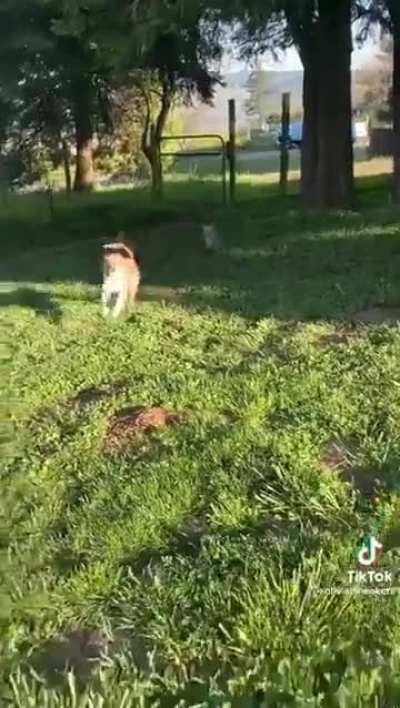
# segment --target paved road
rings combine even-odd
[[[278,173],[280,166],[280,150],[259,151],[237,150],[237,169],[238,173],[266,174]],[[179,173],[190,173],[202,175],[218,172],[221,162],[221,157],[209,155],[204,156],[194,157],[186,156],[177,158],[173,171]],[[294,149],[289,151],[289,160],[290,170],[300,170],[300,149]],[[355,147],[355,158],[356,162],[363,161],[366,159],[366,151],[364,147]]]
[[[250,172],[256,174],[275,173],[279,171],[280,158],[280,154],[279,150],[260,151],[237,150],[237,171],[240,173],[246,173]],[[222,158],[218,156],[206,155],[204,156],[195,157],[185,156],[176,159],[174,171],[182,173],[209,174],[218,171]],[[290,169],[298,169],[300,162],[300,154],[299,150],[290,151]]]

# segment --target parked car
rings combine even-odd
[[[301,144],[302,132],[302,123],[303,122],[300,121],[290,124],[289,130],[289,134],[287,140],[287,145],[288,149],[293,149],[300,148]],[[283,141],[281,132],[278,137],[278,144],[280,147]]]
[[[298,121],[290,124],[289,133],[287,140],[287,146],[289,150],[301,147],[302,135],[302,122]],[[368,134],[366,124],[360,121],[356,122],[353,121],[352,126],[352,131],[353,143],[357,138],[366,136]],[[280,133],[278,137],[278,145],[282,145],[282,134]]]

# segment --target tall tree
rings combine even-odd
[[[75,129],[76,167],[74,186],[74,191],[86,191],[92,189],[95,181],[94,166],[94,136],[97,116],[102,116],[107,102],[107,86],[110,84],[114,58],[109,44],[111,37],[117,42],[116,24],[119,18],[118,12],[112,12],[110,0],[92,0],[84,5],[71,1],[60,6],[55,0],[48,0],[48,28],[52,41],[52,51],[62,76],[62,85],[72,113]]]
[[[352,134],[351,77],[351,56],[352,48],[351,25],[351,0],[338,0],[334,3],[329,0],[319,0],[318,16],[316,20],[317,46],[317,57],[312,60],[310,64],[305,60],[303,64],[305,73],[318,71],[317,103],[318,109],[317,130],[317,158],[316,173],[312,177],[313,182],[310,190],[303,184],[304,200],[321,207],[350,207],[353,199],[353,157]],[[313,131],[313,124],[308,120],[307,131]]]
[[[39,52],[25,65],[21,67],[21,78],[18,98],[15,107],[14,125],[19,127],[21,132],[29,136],[32,146],[38,142],[47,148],[55,165],[62,164],[64,169],[66,188],[69,193],[72,188],[72,182],[70,164],[70,145],[73,136],[74,126],[72,112],[65,94],[65,88],[63,84],[63,77],[60,73],[57,66],[52,66],[45,62]]]
[[[262,129],[269,111],[270,103],[270,92],[268,86],[268,73],[258,67],[253,71],[251,72],[248,80],[246,86],[249,96],[246,103],[246,109],[248,116],[257,118],[258,127]]]
[[[41,107],[40,114],[44,128],[54,128],[64,116],[72,117],[75,135],[76,169],[74,187],[77,191],[93,189],[94,181],[93,139],[98,117],[104,116],[107,94],[106,90],[117,52],[112,45],[119,48],[127,31],[121,14],[115,11],[115,7],[111,0],[90,0],[84,5],[73,0],[61,3],[56,0],[21,0],[17,3],[0,0],[0,49],[1,71],[7,74],[7,80],[21,101],[30,92],[34,103]],[[37,125],[39,115],[31,111],[27,113]],[[57,129],[61,134],[64,128],[58,124]]]
[[[232,13],[242,22],[238,37],[245,53],[252,53],[295,45],[299,53],[304,69],[303,98],[303,128],[301,186],[304,203],[310,206],[348,208],[352,202],[353,180],[352,132],[351,125],[351,62],[352,40],[351,36],[352,0],[270,0],[266,2],[259,0],[245,0],[239,4],[231,2]]]
[[[387,106],[389,108],[388,104],[391,99],[392,85],[393,61],[393,43],[391,38],[385,36],[380,43],[380,50],[375,56],[370,59],[362,70],[356,73],[355,80],[355,109],[363,111],[368,111],[372,109],[381,109]]]
[[[153,192],[159,195],[162,190],[161,142],[172,107],[179,101],[190,105],[193,95],[198,97],[203,101],[211,104],[215,86],[219,79],[217,68],[222,53],[219,34],[208,20],[207,3],[197,0],[187,3],[181,1],[161,0],[161,3],[136,3],[133,21],[142,25],[147,21],[147,29],[139,62],[142,69],[134,74],[137,86],[143,98],[145,109],[142,148],[151,168]]]
[[[392,187],[392,195],[395,202],[400,203],[400,3],[396,0],[365,0],[359,4],[359,14],[364,21],[363,32],[367,33],[371,24],[378,24],[382,27],[383,34],[388,34],[392,35],[393,47],[392,86],[391,96],[393,120],[393,164]]]
[[[16,7],[7,0],[0,0],[0,19],[3,11],[4,27],[12,27],[13,42],[23,53],[24,78],[29,86],[39,85],[35,74],[38,61],[43,68],[41,76],[46,76],[49,88],[57,81],[57,98],[66,103],[75,128],[76,166],[74,189],[78,191],[92,189],[94,182],[94,138],[99,121],[104,122],[110,112],[110,94],[115,83],[128,82],[128,77],[135,69],[145,109],[143,148],[152,170],[154,190],[161,189],[161,171],[160,148],[161,140],[173,102],[177,99],[188,102],[195,92],[205,101],[211,101],[216,75],[209,70],[209,64],[218,60],[220,47],[205,20],[206,4],[201,0],[184,3],[180,0],[131,0],[85,0],[70,0],[63,2],[56,0],[21,0]],[[55,124],[55,110],[42,113]],[[147,89],[149,85],[157,99],[150,101]],[[20,86],[20,74],[16,71],[14,84]],[[145,91],[142,79],[146,74]]]
[[[393,125],[393,182],[392,189],[394,202],[400,203],[400,4],[395,0],[387,0],[387,6],[390,18],[390,26],[393,39],[393,74],[392,97]]]

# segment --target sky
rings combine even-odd
[[[302,66],[297,51],[293,48],[289,48],[281,57],[279,61],[275,61],[271,56],[265,55],[260,61],[262,68],[272,71],[289,71],[302,70]],[[352,68],[355,70],[362,68],[371,62],[379,51],[379,46],[378,37],[368,39],[360,50],[355,43],[352,55]],[[223,64],[223,73],[227,73],[239,71],[247,66],[245,63],[236,59],[232,56],[226,55]]]

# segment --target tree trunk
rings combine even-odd
[[[303,3],[302,13],[287,10],[287,19],[304,68],[303,89],[303,125],[301,167],[301,191],[303,202],[306,206],[348,208],[352,205],[353,183],[352,112],[351,107],[351,0],[309,0]]]
[[[301,193],[303,204],[309,208],[317,205],[317,180],[319,153],[319,116],[320,82],[321,78],[319,50],[318,23],[316,19],[316,0],[303,0],[301,12],[292,5],[287,6],[286,13],[288,24],[303,66],[303,118],[301,148]]]
[[[64,170],[65,178],[66,192],[70,195],[72,188],[72,183],[70,161],[70,155],[68,143],[64,138],[61,142],[62,152],[62,158]]]
[[[152,191],[155,197],[162,198],[163,184],[162,165],[160,151],[160,143],[157,139],[155,127],[152,123],[150,127],[149,143],[144,147],[144,153],[150,165],[152,182]]]
[[[400,8],[398,9],[393,7],[392,14],[393,50],[393,87],[392,92],[393,114],[393,178],[392,189],[393,199],[396,203],[400,203]]]
[[[142,150],[149,164],[151,173],[152,192],[155,197],[161,198],[163,189],[163,182],[162,167],[160,151],[160,144],[157,142],[154,124],[150,124],[150,120],[148,118],[142,137]]]
[[[353,158],[351,92],[351,53],[352,49],[351,28],[351,0],[336,0],[334,4],[329,0],[319,0],[319,60],[321,75],[319,86],[318,155],[317,184],[317,205],[321,208],[351,208],[353,195]]]
[[[162,92],[160,108],[155,123],[151,123],[151,116],[150,101],[147,102],[147,114],[145,126],[142,137],[142,150],[148,161],[150,166],[152,178],[152,193],[158,198],[162,198],[163,186],[163,176],[161,154],[161,144],[162,138],[172,104],[173,88],[167,80],[164,80],[162,84]]]
[[[153,161],[151,162],[152,178],[152,192],[157,198],[161,198],[163,193],[163,180],[161,160],[158,155],[155,155]]]
[[[93,136],[92,113],[91,88],[90,82],[83,79],[75,84],[73,97],[74,105],[74,114],[76,138],[76,169],[74,185],[74,191],[90,191],[93,189],[95,180],[93,154]]]
[[[315,48],[309,47],[300,53],[304,69],[303,82],[303,119],[301,153],[301,193],[303,202],[305,206],[312,207],[316,205],[317,199],[317,181],[318,159],[319,151],[318,147],[319,101],[319,67],[316,55]]]
[[[151,162],[152,180],[152,192],[157,198],[161,198],[163,193],[163,179],[161,158],[158,150],[153,152],[153,157]]]

